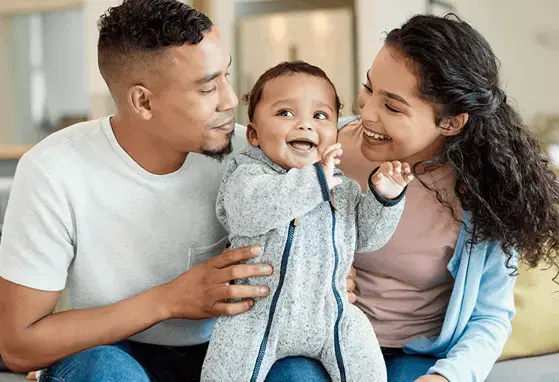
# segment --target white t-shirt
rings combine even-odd
[[[172,280],[196,264],[220,253],[226,246],[227,234],[215,216],[215,202],[224,166],[215,160],[191,152],[179,171],[166,175],[154,175],[144,170],[118,145],[108,118],[77,124],[49,136],[22,157],[18,165],[6,213],[0,249],[0,276],[15,283],[39,290],[56,291],[66,288],[73,309],[104,306],[143,292],[153,287]],[[168,320],[130,338],[137,341],[163,345],[179,346],[200,344],[209,340],[214,321]],[[235,141],[236,148],[244,143],[244,131],[238,126]]]

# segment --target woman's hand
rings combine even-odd
[[[348,299],[351,304],[354,304],[356,301],[356,296],[355,292],[356,286],[355,282],[356,272],[355,268],[352,266],[348,275],[347,274],[346,283],[346,288],[348,296]]]
[[[430,375],[426,375],[419,378],[414,381],[416,382],[449,382],[446,378],[438,374],[434,374]]]

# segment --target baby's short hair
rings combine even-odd
[[[297,61],[281,62],[281,63],[269,69],[263,74],[259,78],[253,87],[250,93],[244,96],[243,99],[249,105],[248,112],[249,120],[252,122],[256,107],[261,100],[263,91],[266,84],[270,81],[279,77],[297,73],[305,74],[323,79],[328,82],[334,91],[336,103],[336,111],[338,116],[342,107],[336,88],[330,79],[323,70],[316,66],[307,63],[299,60]]]

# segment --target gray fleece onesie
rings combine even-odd
[[[287,170],[272,162],[260,149],[249,146],[231,159],[223,177],[217,201],[217,216],[230,234],[231,248],[237,248],[252,245],[260,245],[264,252],[250,263],[270,263],[274,268],[274,274],[268,277],[243,280],[239,283],[270,286],[270,296],[256,301],[255,306],[248,312],[232,317],[219,317],[216,323],[203,368],[202,381],[225,382],[249,382],[264,381],[271,367],[277,360],[292,356],[301,356],[316,359],[322,362],[333,381],[371,382],[386,381],[386,369],[379,345],[370,323],[363,313],[347,301],[346,280],[355,252],[371,252],[385,245],[395,231],[403,210],[403,194],[396,200],[386,200],[374,192],[372,186],[364,197],[357,183],[344,177],[342,184],[329,191],[322,165],[318,164],[299,169]]]

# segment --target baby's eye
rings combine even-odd
[[[318,112],[314,114],[313,118],[321,120],[324,120],[328,118],[326,114],[321,112]]]
[[[281,110],[278,114],[279,116],[288,117],[292,117],[295,115],[289,110]]]

